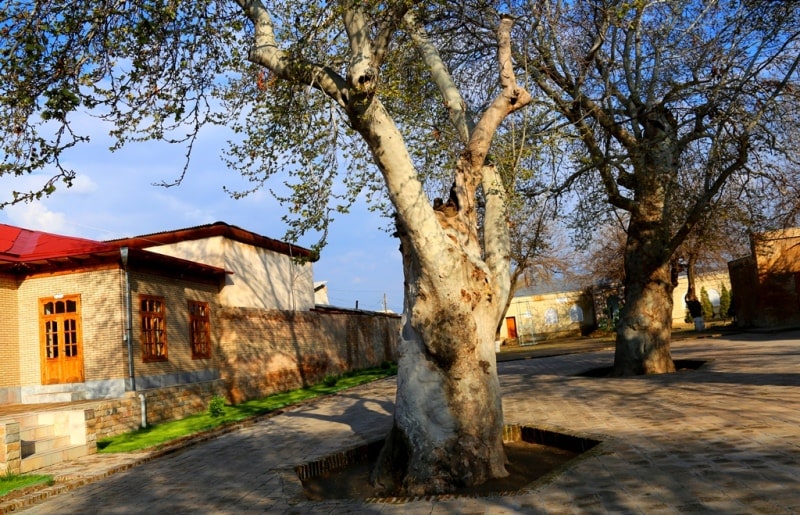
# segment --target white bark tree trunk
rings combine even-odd
[[[502,438],[503,420],[494,349],[494,336],[510,286],[510,254],[506,207],[507,196],[494,166],[485,162],[493,136],[505,117],[530,103],[530,94],[516,84],[510,50],[511,18],[502,17],[497,35],[500,93],[473,127],[466,113],[466,105],[436,50],[410,14],[403,19],[417,45],[465,146],[455,171],[452,198],[445,209],[435,210],[419,179],[403,137],[376,93],[381,62],[389,44],[385,32],[373,39],[359,2],[344,2],[343,21],[349,39],[351,56],[345,78],[328,68],[301,61],[278,48],[271,18],[263,3],[239,1],[255,26],[255,43],[249,59],[271,70],[275,77],[320,89],[346,113],[353,129],[362,136],[382,174],[395,214],[405,273],[405,320],[400,351],[395,422],[372,479],[394,494],[442,493],[458,486],[478,485],[490,478],[507,476]],[[484,197],[483,231],[478,231],[477,195]]]
[[[489,478],[506,476],[505,455],[502,442],[503,419],[493,340],[500,298],[492,295],[485,266],[474,262],[454,245],[442,252],[436,270],[425,269],[405,235],[401,235],[406,283],[406,316],[402,332],[394,426],[373,475],[373,481],[391,491],[411,495],[446,492],[455,487],[481,484]]]
[[[493,166],[480,165],[477,175],[470,159],[464,157],[456,174],[456,189],[474,194],[477,186],[470,177],[480,177],[487,192],[487,218],[495,221],[481,247],[475,226],[468,223],[475,216],[473,203],[466,192],[455,211],[435,211],[405,163],[411,162],[403,157],[406,149],[381,105],[375,101],[354,123],[372,149],[377,162],[383,171],[393,202],[397,209],[396,221],[404,265],[406,306],[401,341],[394,426],[372,477],[374,482],[393,494],[416,495],[447,492],[455,487],[481,484],[490,478],[507,476],[502,438],[503,419],[494,345],[494,332],[509,288],[508,273],[507,226],[503,220],[504,206]]]

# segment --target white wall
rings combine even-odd
[[[227,239],[222,236],[216,236],[210,238],[152,247],[146,250],[223,268],[234,273],[226,276],[226,283],[220,294],[220,303],[226,306],[268,309],[291,310],[311,310],[314,306],[313,268],[311,263],[297,264],[289,256],[251,245]]]

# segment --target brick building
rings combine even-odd
[[[68,237],[0,224],[0,305],[5,323],[0,328],[0,404],[55,402],[88,399],[112,399],[141,394],[156,399],[159,390],[182,388],[203,397],[173,413],[160,407],[154,418],[173,418],[205,406],[208,397],[220,393],[235,402],[316,382],[325,375],[375,365],[395,357],[399,317],[372,313],[322,310],[314,307],[313,257],[309,250],[219,222],[207,225],[104,242]]]
[[[800,227],[751,235],[751,254],[730,262],[729,269],[732,285],[734,311],[737,325],[744,327],[774,327],[800,324]]]

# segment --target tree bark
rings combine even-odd
[[[397,174],[397,160],[385,160],[388,150],[401,139],[393,136],[389,119],[383,119],[376,103],[372,119],[360,118],[353,125],[363,134],[384,174],[396,213],[397,233],[401,242],[405,281],[405,319],[401,339],[394,424],[372,475],[372,482],[395,494],[414,495],[449,492],[458,487],[479,485],[491,478],[508,476],[503,445],[503,416],[494,345],[495,329],[503,313],[504,303],[510,288],[510,248],[506,194],[495,167],[485,162],[492,139],[500,123],[511,113],[527,105],[531,98],[527,91],[516,84],[511,59],[510,41],[511,19],[503,17],[498,28],[498,58],[502,90],[474,127],[456,127],[464,137],[469,136],[457,166],[450,202],[442,209],[434,211],[429,203],[422,204],[417,181],[402,180],[404,173]],[[413,33],[438,86],[451,107],[451,119],[468,123],[461,114],[464,101],[453,97],[455,86],[423,32]],[[479,237],[476,196],[481,189],[484,200],[483,232]],[[436,229],[429,228],[430,213],[435,217]],[[414,20],[408,17],[405,22],[414,27]]]
[[[423,265],[414,248],[409,245],[406,228],[398,227],[401,240],[406,284],[406,315],[401,336],[397,394],[394,423],[372,476],[373,483],[396,495],[416,495],[446,493],[457,487],[479,485],[490,478],[507,476],[502,438],[503,419],[493,340],[499,300],[489,292],[487,270],[453,246],[442,254],[435,271]]]
[[[632,179],[635,193],[627,235],[625,254],[625,301],[618,324],[613,376],[667,373],[676,371],[670,351],[673,299],[673,285],[670,262],[674,252],[671,243],[668,213],[670,209],[668,188],[677,174],[677,160],[679,153],[676,124],[671,114],[665,108],[655,108],[642,119],[644,131],[643,138],[633,150],[634,173]]]
[[[625,302],[618,320],[613,375],[618,377],[625,376],[674,372],[675,368],[670,351],[670,345],[672,325],[673,293],[669,261],[661,258],[662,253],[645,249],[656,242],[647,237],[647,229],[641,227],[638,221],[632,220],[626,245],[625,268],[626,272],[625,293]]]
[[[477,174],[472,161],[475,152],[465,152],[456,172],[459,205],[449,210],[434,210],[418,182],[402,139],[379,101],[374,98],[367,108],[351,117],[353,127],[363,136],[384,176],[391,199],[397,210],[395,218],[404,263],[405,289],[404,321],[399,352],[398,385],[394,424],[371,478],[374,483],[393,495],[418,495],[449,492],[456,487],[478,485],[493,477],[504,477],[506,457],[502,443],[503,418],[494,347],[494,332],[509,287],[508,228],[502,221],[504,209],[501,191],[487,195],[486,220],[494,220],[481,247],[475,225],[468,222],[474,218],[474,193],[481,183],[486,191],[493,189],[491,178],[497,176],[492,167],[481,165]]]
[[[504,118],[532,101],[528,92],[516,84],[511,56],[510,35],[513,19],[502,16],[497,32],[500,92],[473,127],[466,114],[465,104],[430,40],[410,15],[404,18],[445,101],[465,148],[457,163],[451,200],[441,209],[434,209],[426,194],[401,133],[376,93],[381,61],[388,40],[369,40],[369,27],[359,2],[348,2],[343,15],[352,55],[345,79],[331,69],[298,60],[277,48],[270,16],[261,4],[243,3],[256,28],[256,44],[250,55],[251,60],[270,69],[277,77],[319,88],[346,112],[351,126],[363,138],[380,170],[393,208],[405,271],[405,317],[399,352],[398,384],[394,423],[372,476],[373,483],[396,495],[416,495],[450,492],[456,487],[478,485],[490,478],[506,476],[501,398],[495,358],[494,335],[510,285],[510,248],[507,217],[507,196],[494,166],[485,162],[493,137]],[[476,196],[483,195],[483,232],[479,232]]]

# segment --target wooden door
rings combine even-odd
[[[84,382],[81,321],[80,296],[75,295],[56,298],[40,299],[39,307],[42,374],[42,384],[52,384]]]
[[[516,339],[518,335],[517,334],[516,321],[515,317],[506,317],[507,334],[507,338],[512,339]]]

